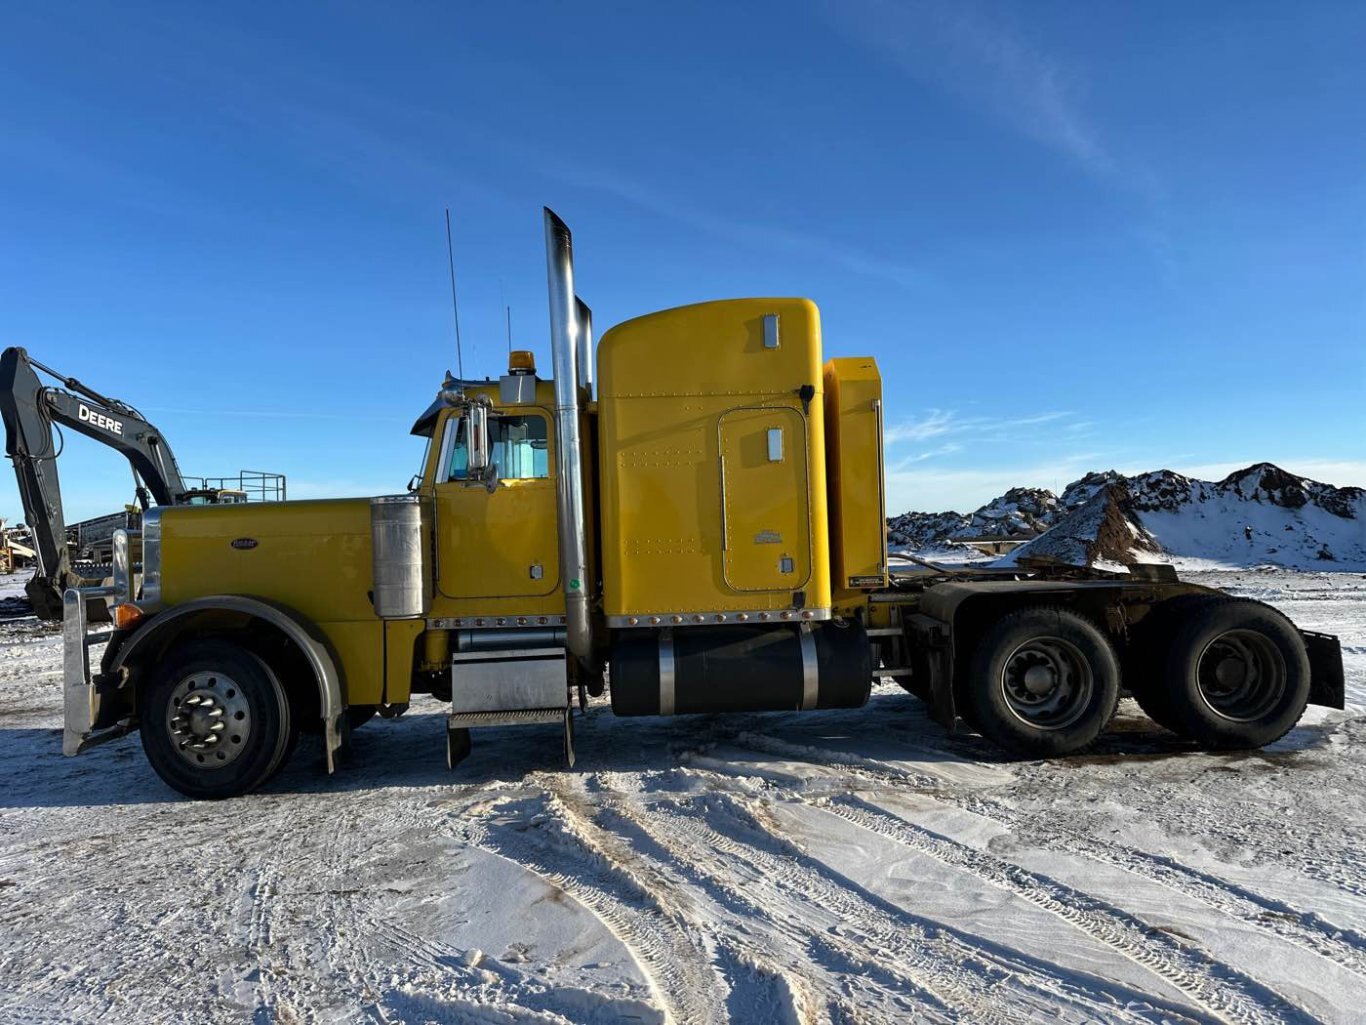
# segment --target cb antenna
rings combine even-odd
[[[455,274],[454,268],[451,223],[449,208],[445,209],[445,219],[448,250],[448,265],[450,280],[454,323],[457,351],[457,366],[460,379],[464,381],[463,362]]]
[[[512,351],[512,338],[511,325],[510,304],[506,304],[506,299],[503,280],[500,278],[499,284],[500,290],[500,300],[505,306],[507,330],[507,341],[509,356]]]

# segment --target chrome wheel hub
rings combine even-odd
[[[241,753],[250,734],[252,722],[250,706],[240,688],[232,679],[220,673],[198,672],[183,679],[173,690],[166,714],[166,726],[176,752],[182,759],[199,768],[219,768],[231,762]]]
[[[1076,646],[1062,638],[1040,637],[1020,645],[1006,658],[999,683],[1007,706],[1016,717],[1031,727],[1048,730],[1061,729],[1074,723],[1085,714],[1095,687],[1089,662]]]

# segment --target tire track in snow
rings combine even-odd
[[[370,904],[371,891],[356,878],[361,856],[361,838],[374,836],[362,826],[372,810],[352,804],[326,826],[326,838],[320,854],[317,882],[326,888],[320,894],[325,910],[320,917],[342,926],[326,933],[332,945],[323,958],[343,974],[360,1013],[382,1023],[407,1019],[412,1004],[428,1002],[432,1020],[443,1020],[457,1012],[462,1020],[487,1012],[493,1021],[499,1013],[515,1011],[521,1021],[570,1022],[578,1004],[567,1015],[553,1012],[553,992],[532,994],[542,1006],[533,1006],[520,999],[520,975],[500,965],[503,976],[491,983],[475,965],[465,963],[468,952],[407,928]],[[394,803],[388,793],[373,794],[383,802],[386,825],[400,834],[437,835],[447,816],[406,802]],[[459,1006],[448,1006],[432,997],[433,990],[452,981],[458,989],[445,996]],[[387,957],[377,955],[377,939],[391,950]],[[512,989],[495,983],[518,982]],[[470,830],[468,836],[483,836],[480,830]],[[599,997],[605,1005],[613,1002],[611,997]]]
[[[911,823],[855,797],[844,797],[812,805],[861,827],[894,840],[950,866],[966,871],[989,884],[1004,889],[1055,915],[1170,982],[1211,1015],[1251,1023],[1313,1023],[1317,1020],[1274,990],[1231,965],[1221,961],[1194,943],[1184,944],[1133,915],[1091,895]]]
[[[425,1005],[426,1021],[475,1021],[486,1015],[490,1022],[545,1022],[560,1025],[579,1022],[642,1021],[640,1001],[580,989],[556,987],[491,958],[469,959],[470,953],[381,917],[371,923],[372,935],[380,938],[403,958],[404,976],[392,974],[384,986],[387,1002],[401,1004],[396,1010],[379,1003],[365,1009],[382,1022],[390,1021],[389,1010],[401,1021],[411,1020],[404,1005]],[[452,981],[459,988],[437,996],[443,983]]]
[[[122,828],[116,833],[67,833],[38,849],[56,847],[53,871],[38,880],[47,883],[41,915],[44,922],[43,943],[18,952],[14,972],[25,979],[24,1001],[60,1011],[61,1020],[78,1021],[130,1015],[149,1022],[177,1022],[200,1016],[223,1021],[233,1010],[214,985],[214,972],[204,967],[221,968],[216,956],[225,944],[241,940],[242,932],[233,928],[233,916],[244,908],[231,894],[240,893],[239,876],[225,877],[222,867],[233,863],[234,838],[222,836],[222,805],[181,805],[144,805],[120,809]],[[143,839],[174,816],[176,845],[173,855],[152,868]],[[59,820],[61,829],[80,829],[83,819],[63,814]],[[147,872],[159,869],[170,874],[152,887],[145,885]],[[166,995],[152,1003],[143,999],[149,984]],[[53,947],[68,953],[54,964],[49,957]],[[41,969],[19,967],[32,958],[40,958]],[[49,993],[43,978],[62,980]],[[208,948],[198,936],[215,937]]]
[[[937,787],[926,786],[926,778],[879,760],[793,745],[752,734],[741,734],[745,748],[817,760],[814,764],[830,767],[840,780],[865,782],[894,788],[899,792],[923,792],[1005,826],[1018,839],[1088,857],[1147,878],[1222,913],[1327,958],[1358,974],[1366,975],[1366,935],[1333,924],[1314,914],[1182,864],[1175,859],[1077,832],[1054,831],[1040,836],[1038,817],[1022,814],[992,798],[952,793],[939,781]],[[1359,895],[1366,895],[1366,886],[1356,884],[1334,864],[1332,872],[1320,872],[1316,877]]]
[[[922,781],[916,774],[907,773],[899,767],[856,755],[848,758],[844,752],[835,753],[793,745],[748,734],[744,739],[746,747],[797,757],[820,760],[811,764],[833,770],[832,781],[846,784],[846,791],[832,796],[826,794],[804,795],[795,791],[773,789],[784,798],[826,811],[833,811],[857,825],[867,825],[848,814],[838,811],[840,807],[861,806],[872,813],[881,815],[975,855],[997,862],[1006,871],[1031,876],[1035,875],[1019,867],[908,823],[854,796],[859,791],[872,788],[891,790],[901,793],[925,793],[924,789],[904,786],[903,781],[909,779],[918,784]],[[1316,1020],[1270,987],[1215,958],[1199,947],[1199,956],[1224,974],[1232,973],[1238,987],[1245,991],[1240,1007],[1256,1003],[1258,993],[1263,993],[1268,1004],[1285,1013],[1286,1017],[1238,1017],[1238,1021],[1290,1021],[1311,1022]],[[1108,909],[1111,913],[1128,918],[1139,931],[1162,937],[1168,946],[1179,951],[1186,948],[1122,909],[1051,880],[1047,881],[1052,884]],[[1191,984],[1181,984],[1177,979],[1195,978],[1179,972],[1168,979],[1213,1017],[1223,1020],[1228,1000],[1218,1000],[1210,1004],[1197,995],[1209,987],[1203,984],[1192,990]],[[1127,956],[1164,977],[1168,977],[1160,967],[1165,963],[1160,960],[1147,961],[1112,943],[1099,930],[1091,933],[1093,937],[1114,946]],[[717,762],[715,768],[700,770],[705,772],[719,770],[722,776],[744,775],[745,768]],[[977,799],[953,801],[953,796],[940,789],[933,794],[936,798],[961,805],[971,803],[974,810],[985,803]],[[1070,906],[1065,901],[1048,904],[1034,900],[1037,905],[1059,914]],[[919,847],[923,852],[953,867],[966,867],[935,854],[926,843]],[[1206,972],[1207,979],[1219,979],[1219,974]],[[1068,837],[1068,850],[1072,850],[1073,838]],[[1030,897],[1021,891],[1020,896]],[[1018,827],[1010,823],[1012,830]]]
[[[336,960],[351,986],[356,997],[377,1019],[385,1020],[381,1001],[375,987],[377,974],[366,940],[367,934],[375,930],[375,917],[364,913],[360,906],[361,894],[345,884],[354,869],[358,847],[357,836],[364,835],[355,799],[341,809],[327,832],[318,861],[321,871],[316,878],[325,888],[321,902],[326,909],[321,917],[334,925],[325,933],[324,941],[331,944],[325,959],[330,963]]]
[[[1134,1012],[1077,987],[1070,977],[1083,973],[1058,974],[1053,965],[913,914],[870,893],[822,862],[804,853],[757,821],[751,808],[737,807],[733,794],[713,794],[681,802],[701,808],[702,816],[686,814],[666,801],[655,802],[638,820],[644,829],[666,844],[691,836],[690,857],[704,872],[718,850],[732,857],[734,866],[750,866],[752,876],[734,890],[762,914],[785,904],[802,906],[816,919],[834,914],[844,924],[821,936],[806,926],[816,956],[833,954],[850,966],[845,972],[885,972],[893,988],[911,986],[928,995],[953,1018],[965,1014],[973,1021],[1016,1020],[1020,1004],[1002,1009],[999,1000],[982,996],[1007,985],[1030,1006],[1035,1016],[1054,1015],[1059,1004],[1076,1008],[1090,1021],[1097,1015],[1122,1020],[1168,1019],[1173,1011],[1186,1018],[1187,1010],[1158,1006],[1151,1015]],[[1149,996],[1097,978],[1096,983],[1137,1003],[1159,1004]],[[715,826],[704,820],[717,815],[717,804],[725,821]],[[723,884],[730,884],[725,873],[713,869],[711,874]]]
[[[774,1019],[802,1023],[830,1020],[841,1007],[835,998],[823,1018],[817,1009],[820,1002],[804,978],[813,972],[827,977],[821,991],[829,997],[852,986],[892,1007],[921,1012],[919,1021],[940,1022],[955,1020],[941,1001],[905,973],[893,974],[866,963],[863,951],[842,937],[822,937],[789,903],[758,901],[735,877],[716,868],[715,852],[679,842],[679,833],[660,829],[652,820],[653,811],[641,808],[638,782],[621,773],[601,772],[592,777],[595,820],[603,829],[611,829],[633,852],[669,876],[669,885],[699,893],[709,906],[704,912],[712,927],[713,954],[732,982],[728,1005],[732,1022]],[[830,973],[826,966],[835,958],[852,967],[850,973]],[[818,942],[831,950],[824,958],[813,947]],[[918,995],[928,1006],[916,1006],[909,998]],[[865,964],[866,970],[853,969],[853,958]],[[849,1020],[857,1020],[851,1008],[845,1008]],[[737,976],[742,971],[753,977],[741,981]],[[775,1000],[784,1012],[778,1016]]]
[[[743,942],[745,959],[764,963],[781,954],[792,964],[803,964],[829,975],[832,983],[827,992],[853,987],[904,1011],[918,1010],[923,1021],[956,1021],[961,1008],[953,1008],[918,977],[896,965],[873,960],[870,950],[843,934],[812,926],[812,917],[798,912],[804,904],[790,897],[790,888],[771,894],[774,889],[750,873],[748,879],[724,868],[716,857],[717,848],[695,836],[693,828],[659,828],[666,816],[661,803],[644,810],[627,802],[618,791],[613,802],[601,815],[632,844],[638,855],[675,868],[682,882],[698,887],[714,906],[728,933],[720,940],[734,951]],[[761,928],[776,949],[764,954],[757,951]],[[797,1020],[805,1021],[809,1016],[794,999],[792,1010]]]
[[[1096,837],[1041,828],[1038,821],[994,801],[973,802],[971,811],[1009,827],[1016,841],[1048,849],[1063,850],[1105,863],[1150,880],[1233,918],[1275,935],[1296,946],[1319,955],[1366,978],[1366,935],[1349,928],[1339,927],[1318,915],[1180,862],[1174,858]]]
[[[244,940],[250,968],[245,979],[255,982],[256,998],[255,1012],[266,1011],[273,1019],[302,1017],[300,994],[289,969],[287,942],[276,946],[273,931],[278,893],[277,883],[282,865],[299,865],[305,863],[299,856],[287,857],[286,850],[295,836],[308,836],[312,830],[302,822],[286,820],[287,814],[272,808],[274,812],[263,826],[263,830],[276,838],[255,860],[248,870],[253,880],[245,895],[248,916]],[[214,807],[200,804],[192,807]]]
[[[1117,795],[1135,815],[1144,815],[1164,830],[1180,835],[1193,835],[1207,845],[1214,844],[1239,853],[1239,860],[1293,869],[1297,873],[1356,897],[1366,898],[1366,848],[1361,843],[1362,832],[1319,828],[1313,830],[1314,844],[1309,851],[1301,843],[1293,861],[1285,860],[1285,843],[1278,838],[1279,830],[1267,830],[1267,820],[1234,815],[1214,817],[1209,822],[1194,822],[1169,802],[1158,801],[1130,789]],[[1066,779],[1037,772],[1035,776],[1021,782],[1032,790],[1031,796],[1046,803],[1054,793],[1065,797]],[[1366,720],[1350,720],[1338,725],[1328,739],[1329,748],[1337,743],[1361,744],[1366,741]],[[977,811],[974,795],[963,795],[957,802],[968,811]],[[1122,778],[1114,781],[1118,787],[1130,782]],[[1344,742],[1334,739],[1345,734]]]
[[[520,800],[503,796],[494,807],[505,809],[517,803],[536,808],[546,818],[525,828],[471,824],[462,838],[533,873],[554,890],[566,894],[595,916],[625,947],[639,967],[667,1021],[683,1025],[708,1025],[729,1020],[717,994],[726,987],[700,940],[666,890],[643,879],[615,857],[602,831],[552,793]],[[549,788],[552,777],[536,773],[536,784]],[[520,815],[524,822],[533,820],[536,813]]]
[[[399,928],[372,907],[373,893],[361,883],[360,874],[365,864],[363,843],[387,836],[434,835],[446,817],[424,804],[414,804],[399,793],[382,789],[352,791],[340,802],[300,807],[294,797],[286,797],[288,823],[270,860],[271,864],[308,867],[285,878],[303,888],[272,885],[271,894],[276,904],[292,908],[307,904],[306,920],[328,922],[328,928],[301,933],[291,929],[287,946],[275,947],[267,940],[257,970],[270,958],[273,979],[303,976],[315,981],[323,968],[342,982],[332,987],[334,1004],[308,1008],[303,997],[316,1001],[316,985],[305,994],[291,993],[292,1013],[328,1021],[358,1016],[382,1022],[390,1021],[384,995],[403,985],[430,985],[431,977],[420,978],[414,970],[413,950],[425,940],[410,932],[395,942]],[[382,961],[376,957],[374,937],[388,937],[397,956]],[[452,968],[415,959],[445,976]],[[382,819],[387,832],[376,834],[373,823]],[[449,948],[453,965],[462,952]],[[278,990],[272,992],[272,1001],[280,998]]]
[[[795,744],[751,732],[741,732],[734,737],[736,745],[759,753],[780,755],[802,763],[826,766],[843,778],[888,783],[906,789],[937,793],[952,785],[952,781],[927,773],[914,771],[879,760],[849,752],[835,752],[811,746]]]

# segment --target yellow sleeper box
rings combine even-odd
[[[831,604],[820,317],[814,304],[805,299],[745,299],[704,303],[660,312],[619,324],[604,335],[598,348],[604,607],[607,617],[720,613],[800,608],[826,611]]]

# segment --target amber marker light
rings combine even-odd
[[[145,617],[145,612],[135,604],[129,603],[121,603],[113,607],[111,617],[114,627],[119,630],[129,629]]]

